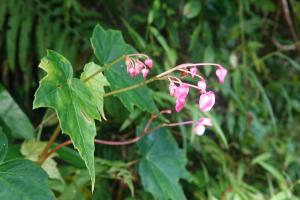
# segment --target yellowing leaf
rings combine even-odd
[[[46,142],[41,142],[33,140],[29,140],[22,143],[21,148],[21,152],[25,157],[25,158],[33,161],[37,161],[41,153],[46,145]],[[45,160],[41,167],[46,171],[50,178],[55,179],[63,180],[59,171],[57,167],[57,162],[52,158],[58,155],[57,154],[53,154]]]
[[[90,78],[89,77],[94,74],[98,71],[101,70],[101,67],[93,62],[91,62],[85,65],[83,73],[81,75],[80,79],[85,83],[92,93],[93,102],[95,102],[97,106],[98,110],[104,119],[105,119],[105,117],[103,107],[103,96],[105,92],[104,90],[104,86],[108,86],[110,85],[106,78],[102,73],[98,73]]]

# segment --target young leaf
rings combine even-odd
[[[98,73],[98,74],[89,79],[87,79],[87,78],[95,73],[100,70],[101,70],[101,67],[93,62],[91,62],[85,65],[83,73],[82,73],[80,78],[84,83],[85,79],[87,81],[85,83],[92,93],[92,101],[96,103],[98,110],[104,119],[105,119],[105,117],[103,107],[103,96],[105,92],[104,90],[104,86],[108,86],[110,85],[106,78],[102,73]]]
[[[0,164],[5,158],[7,153],[8,147],[8,141],[6,136],[3,132],[2,128],[0,126]]]
[[[95,55],[102,65],[106,65],[110,63],[124,55],[134,53],[136,52],[133,47],[127,44],[124,40],[121,33],[119,31],[111,30],[105,30],[99,25],[97,25],[94,30],[91,40]],[[149,89],[145,86],[143,86],[132,90],[117,94],[117,96],[121,101],[126,108],[131,112],[134,110],[134,105],[143,110],[150,112],[157,112],[157,109],[149,93]],[[121,62],[117,63],[107,70],[106,74],[105,74],[111,86],[111,90],[115,90],[127,87],[139,83],[144,79],[140,76],[135,78],[130,77],[126,71],[124,61]]]
[[[55,109],[56,113],[57,113],[61,128],[63,133],[69,135],[76,149],[78,149],[79,153],[85,162],[91,178],[93,190],[95,181],[94,156],[94,138],[96,134],[96,131],[94,119],[100,119],[100,115],[97,109],[97,107],[92,100],[92,95],[87,86],[78,79],[73,78],[73,70],[71,65],[67,59],[54,51],[49,50],[46,57],[43,58],[39,66],[49,74],[40,81],[40,85],[35,94],[35,100],[34,98],[33,108],[48,107]]]
[[[54,200],[55,198],[49,187],[48,178],[47,174],[38,166],[34,162],[27,160],[13,160],[0,164],[0,195],[1,199],[20,200],[37,200],[35,199],[44,200]]]
[[[169,134],[165,128],[161,128],[150,134],[138,142],[138,147],[140,152],[142,156],[139,166],[139,173],[144,189],[148,191],[157,199],[186,199],[183,191],[179,183],[179,179],[187,177],[188,172],[186,171],[185,167],[187,160],[182,150],[178,148],[178,146],[174,138]],[[138,132],[143,129],[139,128]]]
[[[27,116],[25,114],[16,103],[4,87],[0,84],[0,124],[2,124],[4,129],[5,127],[8,131],[5,133],[9,133],[14,137],[20,139],[30,139],[34,137],[35,133],[34,128],[31,123]]]

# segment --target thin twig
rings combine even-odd
[[[38,164],[42,165],[42,163],[48,158],[47,154],[48,156],[48,151],[51,146],[52,145],[59,134],[61,129],[60,130],[60,126],[58,125],[52,134],[47,144],[43,150],[37,162]]]

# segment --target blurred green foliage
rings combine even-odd
[[[207,0],[200,1],[192,0],[186,1],[154,0],[128,1],[106,0],[100,1],[60,0],[0,0],[0,81],[15,99],[8,99],[13,105],[16,101],[27,114],[35,126],[39,124],[44,113],[33,112],[31,108],[34,92],[41,74],[37,67],[40,60],[46,53],[46,49],[52,49],[66,56],[74,66],[74,72],[82,69],[87,60],[93,59],[89,40],[94,26],[99,22],[102,26],[122,30],[125,40],[130,43],[140,52],[146,53],[155,60],[155,69],[157,73],[183,62],[217,62],[228,68],[229,74],[224,86],[220,86],[215,80],[213,72],[208,68],[200,72],[213,79],[208,87],[217,90],[217,105],[210,115],[217,124],[213,129],[201,137],[194,137],[190,126],[171,130],[178,143],[184,150],[188,158],[187,168],[192,177],[187,181],[180,181],[187,199],[274,199],[299,199],[300,193],[300,148],[299,144],[300,138],[300,55],[299,39],[300,31],[300,3],[295,0],[251,0],[229,1]],[[52,181],[52,188],[61,199],[87,199],[91,198],[85,169],[81,169],[82,161],[75,152],[68,147],[58,152],[63,160],[72,166],[67,166],[62,163],[59,169],[66,182]],[[136,126],[140,124],[142,112],[137,110],[129,114],[116,98],[110,96],[105,102],[105,113],[108,121],[96,127],[103,133],[97,138],[120,139],[134,135]],[[131,197],[131,193],[120,177],[112,178],[107,171],[99,172],[96,182],[95,199],[152,199],[151,195],[143,189],[135,167],[130,167],[133,177],[126,175],[135,187],[135,197]],[[128,162],[137,158],[136,146],[120,148],[101,146],[96,146],[96,156],[109,160],[122,160]],[[173,100],[167,93],[167,86],[163,83],[151,84],[153,98],[160,109],[168,108],[174,104]],[[170,120],[177,121],[192,118],[196,120],[201,114],[196,106],[197,96],[195,93],[191,102],[181,113],[173,115]],[[9,137],[8,155],[18,155],[20,141]],[[49,123],[44,125],[42,138],[48,138],[53,126]],[[7,135],[15,134],[6,127],[13,127],[0,119],[0,124]],[[118,171],[128,171],[123,163]],[[104,161],[112,166],[114,162]]]

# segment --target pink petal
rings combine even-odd
[[[197,124],[194,128],[195,135],[196,134],[200,136],[204,134],[205,130],[205,126]]]
[[[172,82],[170,82],[169,89],[170,94],[171,96],[175,96],[175,93],[177,89],[177,86]]]
[[[203,94],[201,94],[199,101],[199,107],[202,112],[206,112],[210,110],[213,106],[215,102],[215,94],[211,91],[208,92]]]
[[[213,125],[211,119],[209,118],[203,117],[198,120],[198,124],[206,126],[212,126]]]
[[[200,80],[200,82],[199,80],[197,84],[200,89],[201,92],[205,92],[206,90],[206,82],[204,80]]]
[[[218,78],[220,83],[223,84],[224,84],[225,79],[227,74],[227,70],[225,68],[221,67],[216,70],[216,75]]]
[[[192,67],[191,69],[190,67],[190,71],[191,73],[193,79],[196,73],[197,75],[197,71],[198,71],[196,67]]]
[[[185,97],[184,99],[182,98],[178,98],[176,102],[176,106],[175,107],[176,112],[180,112],[183,108],[185,105]]]
[[[145,68],[141,70],[143,77],[144,78],[146,78],[149,72],[149,70]]]
[[[145,64],[150,68],[154,67],[153,66],[153,61],[152,60],[148,58],[148,59],[145,60]]]
[[[135,75],[135,69],[132,67],[130,67],[128,71],[131,77],[134,77]]]
[[[188,96],[189,90],[189,86],[183,83],[184,84],[182,84],[178,87],[176,92],[177,94],[177,98],[186,98],[187,94]]]

